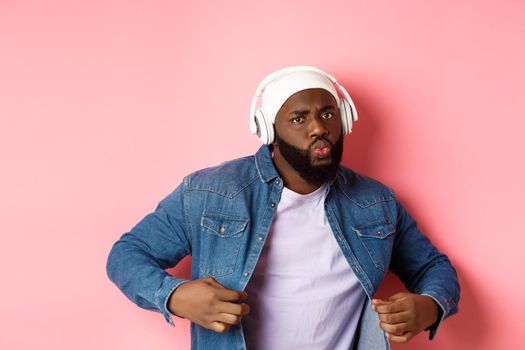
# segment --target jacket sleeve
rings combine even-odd
[[[170,295],[179,285],[187,280],[176,278],[168,274],[165,269],[173,267],[184,257],[191,253],[191,242],[187,217],[184,184],[183,182],[177,189],[160,202],[154,212],[147,215],[135,226],[121,237],[112,247],[107,262],[107,275],[128,298],[140,307],[162,313],[168,323],[174,325],[171,314],[167,307],[167,302]]]
[[[429,339],[433,339],[439,327],[443,320],[457,312],[460,293],[460,288],[456,271],[446,255],[439,252],[432,244],[429,239],[420,232],[416,223],[401,204],[397,201],[397,231],[390,267],[391,271],[396,274],[411,292],[431,297],[441,307],[440,318],[430,329]]]

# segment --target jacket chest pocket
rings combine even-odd
[[[351,228],[355,232],[376,268],[377,268],[384,272],[388,269],[392,252],[394,239],[395,227],[391,224],[385,221],[380,221],[371,223]]]
[[[241,245],[249,220],[244,218],[211,212],[204,212],[201,221],[201,236],[200,242],[201,254],[199,263],[200,267],[200,272],[205,275],[222,276],[233,273],[238,257]]]

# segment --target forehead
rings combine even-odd
[[[331,93],[324,89],[318,88],[313,88],[299,91],[290,96],[285,102],[282,106],[278,114],[282,112],[289,111],[299,108],[303,109],[318,105],[320,104],[325,105],[331,105],[336,106],[336,101],[334,97]]]

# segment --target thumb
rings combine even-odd
[[[224,289],[226,288],[222,285],[211,276],[209,276],[205,278],[207,284],[208,284],[218,289]]]

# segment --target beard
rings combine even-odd
[[[331,145],[331,163],[320,165],[313,165],[311,154],[313,149],[310,147],[306,150],[300,149],[286,142],[275,132],[275,140],[283,157],[301,177],[307,182],[311,184],[317,185],[334,178],[339,168],[342,157],[343,147],[343,135],[333,144],[324,138],[322,137],[315,139],[312,143],[319,140],[323,140],[327,142]]]

